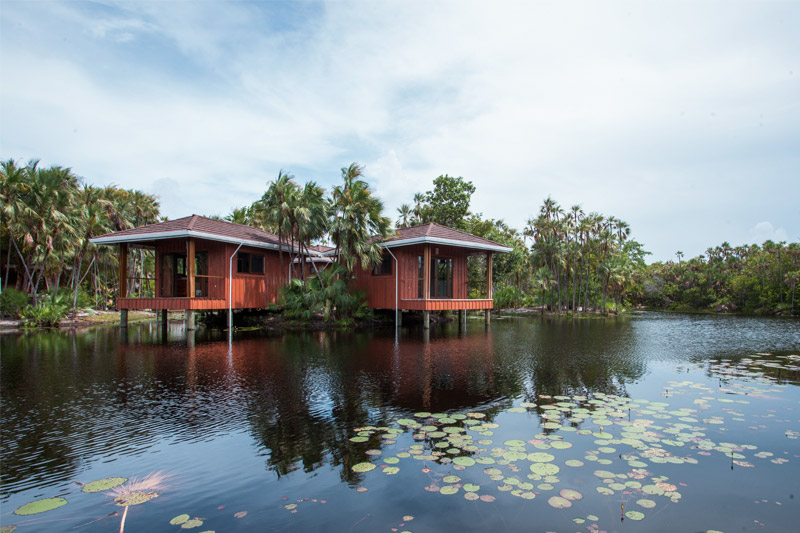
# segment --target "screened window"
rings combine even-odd
[[[418,298],[421,299],[424,297],[424,258],[421,254],[418,258],[417,283],[418,293]]]
[[[431,269],[430,290],[432,298],[453,298],[453,258],[434,258],[431,263]]]
[[[390,275],[392,274],[392,265],[393,261],[392,257],[385,253],[381,262],[374,265],[372,273],[373,276]]]
[[[258,274],[264,274],[264,256],[259,254],[241,253],[241,252],[237,254],[237,273]]]

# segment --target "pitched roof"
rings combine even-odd
[[[397,229],[395,235],[384,240],[380,244],[385,247],[403,246],[424,243],[450,245],[482,250],[502,252],[510,252],[511,248],[500,244],[493,241],[435,223],[428,223],[420,225]]]
[[[279,242],[277,236],[262,230],[253,227],[196,215],[111,233],[93,238],[91,242],[99,244],[113,244],[131,242],[143,242],[183,237],[192,237],[236,243],[243,243],[247,245],[266,248],[278,248]]]

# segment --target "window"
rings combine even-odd
[[[237,254],[237,273],[258,274],[264,274],[264,256],[259,254],[241,253],[241,252]]]
[[[387,254],[384,254],[381,262],[374,265],[372,273],[373,276],[390,275],[392,274],[392,266],[393,260],[391,256]]]
[[[434,258],[431,263],[431,269],[430,290],[432,298],[453,298],[453,258]]]
[[[424,258],[421,254],[418,257],[417,286],[418,290],[418,298],[421,299],[424,297]]]

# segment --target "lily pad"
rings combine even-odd
[[[535,452],[528,455],[527,458],[529,461],[539,463],[547,463],[552,461],[556,458],[553,455],[545,452]]]
[[[461,481],[461,478],[457,476],[453,475],[448,475],[450,476],[445,476],[442,480],[444,483],[453,484],[457,483]]]
[[[643,498],[644,499],[638,499],[636,503],[641,507],[650,509],[656,506],[656,502],[652,500]]]
[[[553,507],[559,509],[571,507],[572,503],[568,500],[562,497],[558,496],[553,496],[548,499],[548,504]]]
[[[513,447],[523,447],[525,446],[525,442],[521,440],[509,440],[504,442],[505,447],[506,446]]]
[[[82,487],[82,491],[86,493],[94,493],[109,490],[126,482],[129,478],[119,477],[111,477],[89,482]]]
[[[186,529],[190,529],[198,527],[202,525],[203,525],[203,521],[198,519],[194,519],[184,522],[181,526],[181,528]]]
[[[190,519],[190,515],[186,514],[176,516],[168,522],[172,525],[180,525],[186,522]]]
[[[477,492],[480,488],[480,486],[474,484],[468,483],[464,485],[463,486],[464,491],[469,492]]]
[[[372,470],[377,467],[372,463],[367,462],[363,462],[355,465],[351,468],[354,472],[361,473],[368,472]]]
[[[158,497],[158,493],[151,491],[139,491],[137,492],[127,493],[116,497],[114,500],[117,506],[125,507],[139,505]]]
[[[470,457],[461,456],[453,458],[453,463],[458,464],[456,465],[467,467],[472,466],[476,464],[475,460]]]
[[[33,515],[52,510],[67,504],[68,503],[66,499],[59,497],[54,498],[48,498],[34,501],[21,506],[14,511],[14,514],[21,516]]]
[[[638,521],[643,519],[645,515],[642,513],[638,511],[627,511],[625,514],[626,517],[632,520]]]
[[[448,485],[443,487],[438,491],[442,494],[447,495],[451,495],[456,494],[459,490],[458,486]]]
[[[583,498],[583,494],[578,491],[573,489],[562,489],[559,494],[564,498],[571,501],[579,500]]]

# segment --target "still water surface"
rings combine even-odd
[[[118,529],[122,510],[107,493],[82,493],[81,484],[108,477],[142,478],[159,470],[169,476],[154,499],[129,508],[125,531],[181,531],[169,520],[184,513],[203,522],[195,531],[263,530],[268,531],[791,531],[800,518],[800,359],[800,322],[754,318],[643,313],[621,319],[568,321],[526,317],[495,319],[488,330],[481,321],[470,321],[464,332],[454,323],[429,332],[413,329],[350,333],[330,332],[275,334],[241,331],[230,344],[221,332],[199,330],[192,344],[175,324],[164,341],[153,324],[131,326],[124,343],[116,327],[83,331],[0,335],[1,428],[0,525],[24,531],[109,531]],[[69,504],[41,514],[19,517],[12,512],[30,501],[63,496]]]

